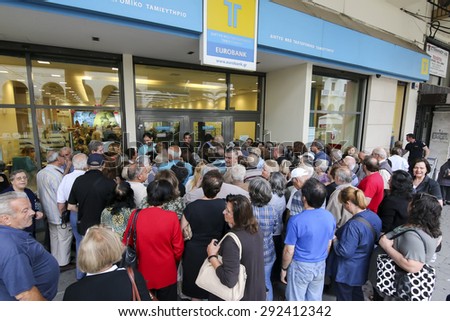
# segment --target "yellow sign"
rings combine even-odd
[[[256,0],[232,0],[228,1],[220,0],[209,0],[207,10],[207,28],[213,30],[246,37],[250,38],[254,38],[255,34],[256,12]]]
[[[421,74],[426,75],[429,73],[429,59],[427,58],[422,58]]]
[[[256,71],[257,30],[258,8],[258,0],[204,0],[204,24],[201,45],[201,64]]]

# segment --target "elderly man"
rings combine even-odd
[[[325,153],[324,149],[324,145],[319,141],[313,141],[311,144],[310,149],[314,154],[314,161],[316,161],[319,159],[327,160],[329,164],[331,164],[331,160],[329,156]]]
[[[57,193],[57,204],[61,214],[67,209],[67,203],[74,181],[79,177],[85,174],[87,167],[87,156],[82,153],[75,155],[72,160],[74,171],[64,176],[58,188]],[[72,230],[73,236],[75,237],[76,245],[76,256],[77,256],[79,245],[81,241],[82,237],[77,230],[77,224],[78,216],[76,211],[70,211],[70,223]],[[77,268],[76,275],[78,280],[84,277],[84,273],[80,272]]]
[[[116,184],[114,180],[110,179],[103,175],[102,170],[104,162],[103,155],[95,154],[90,154],[87,159],[88,171],[83,175],[75,179],[68,201],[68,209],[72,211],[76,211],[78,215],[77,229],[79,234],[84,236],[88,228],[92,226],[100,223],[101,212],[102,212],[114,191]]]
[[[248,191],[249,187],[249,183],[244,183],[245,173],[246,175],[246,170],[244,166],[239,164],[235,165],[229,169],[227,173],[229,172],[231,177],[231,184],[239,187],[245,190],[246,191]]]
[[[346,156],[345,156],[343,160],[344,164],[349,168],[352,173],[352,178],[351,182],[352,186],[356,187],[358,185],[359,181],[357,176],[355,172],[356,172],[357,168],[356,159],[352,156],[348,156],[350,155]]]
[[[303,206],[302,193],[301,189],[307,180],[312,177],[314,171],[312,167],[304,165],[300,166],[302,167],[298,167],[292,170],[291,175],[290,173],[291,180],[296,191],[292,192],[287,204],[286,207],[289,211],[290,216],[296,215],[303,211],[304,207]]]
[[[402,157],[403,152],[402,148],[396,147],[395,147],[391,149],[391,156],[387,158],[391,163],[391,167],[393,172],[397,170],[401,170],[408,171],[409,169],[409,165],[406,159]]]
[[[231,184],[232,183],[232,179],[230,169],[234,166],[238,164],[238,150],[237,150],[232,147],[226,148],[224,160],[225,158],[225,163],[227,170],[225,174],[224,175],[224,182]]]
[[[168,148],[168,162],[164,163],[159,166],[158,171],[166,170],[170,170],[172,166],[177,165],[180,161],[184,161],[181,158],[181,150],[179,146],[173,145]],[[191,164],[187,162],[182,162],[184,166],[188,171],[188,177],[192,176],[193,174],[193,169]],[[187,180],[187,178],[184,182],[180,182],[180,183],[185,184]]]
[[[379,167],[378,162],[376,158],[372,156],[367,156],[363,161],[363,169],[366,175],[364,179],[360,183],[357,187],[364,192],[368,206],[367,208],[377,213],[379,204],[380,204],[384,196],[384,182],[382,177],[379,172]]]
[[[376,147],[372,152],[372,156],[376,158],[378,162],[379,168],[379,172],[383,179],[384,185],[384,190],[389,190],[389,181],[392,175],[392,169],[387,160],[387,154],[385,150],[381,147]]]
[[[130,185],[130,186],[134,193],[134,200],[137,207],[142,203],[143,199],[147,197],[147,190],[144,184],[147,180],[149,173],[148,169],[144,166],[139,166],[139,164],[133,164],[126,167],[125,169],[127,177],[127,181]]]
[[[0,301],[12,301],[16,300],[23,301],[51,300],[56,296],[58,287],[59,275],[58,263],[55,258],[46,251],[42,245],[38,242],[28,233],[22,230],[32,224],[32,219],[35,214],[31,207],[30,201],[25,193],[21,192],[8,192],[0,195],[0,285]]]
[[[63,171],[63,174],[66,175],[74,171],[74,167],[72,163],[72,159],[73,153],[72,149],[69,147],[62,147],[59,152],[62,157],[63,155],[64,159],[64,163],[62,167]]]
[[[47,166],[37,173],[37,188],[38,196],[41,201],[44,213],[48,220],[50,243],[50,249],[52,254],[56,259],[62,269],[74,267],[70,265],[71,255],[72,232],[70,226],[65,226],[61,224],[61,213],[58,208],[57,201],[57,190],[63,178],[62,166],[65,160],[63,156],[56,151],[49,151],[47,154]]]
[[[312,178],[305,182],[302,188],[302,198],[304,205],[304,211],[298,215],[290,218],[288,222],[282,261],[282,270],[280,276],[282,282],[287,284],[286,291],[286,299],[290,301],[321,301],[324,284],[326,260],[329,251],[336,227],[335,220],[331,213],[321,207],[325,200],[326,194],[325,186],[316,179]]]
[[[331,212],[334,217],[336,221],[337,228],[338,228],[345,224],[353,215],[345,209],[343,205],[339,200],[339,195],[342,190],[347,187],[352,185],[352,173],[347,166],[343,166],[335,169],[334,180],[337,185],[336,189],[331,195],[327,204],[326,209]]]

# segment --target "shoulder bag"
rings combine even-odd
[[[244,295],[247,276],[245,266],[240,263],[238,282],[232,289],[222,283],[218,277],[215,269],[209,261],[206,259],[201,267],[197,278],[195,282],[197,286],[226,301],[240,301]],[[219,246],[227,236],[232,237],[239,249],[239,258],[241,261],[242,255],[242,246],[240,241],[236,234],[232,232],[228,232],[219,242]],[[222,265],[222,258],[219,254],[218,259]]]
[[[132,268],[133,267],[127,267],[127,273],[129,277],[132,287],[132,301],[141,301],[141,299],[136,283],[135,284],[134,272]]]
[[[434,289],[436,278],[435,268],[425,263],[423,267],[419,272],[413,273],[408,273],[401,268],[386,254],[379,254],[377,258],[377,276],[376,287],[379,292],[385,295],[407,301],[426,301],[430,300]],[[396,238],[409,231],[417,233],[424,243],[426,254],[426,246],[421,235],[415,229],[408,229],[392,237]]]
[[[126,239],[126,248],[122,259],[121,266],[128,267],[132,267],[137,268],[137,263],[136,242],[137,235],[136,232],[136,224],[138,215],[141,209],[137,209],[133,217],[133,220],[131,225],[128,231]]]

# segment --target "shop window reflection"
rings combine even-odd
[[[36,153],[34,143],[31,118],[31,110],[28,108],[17,109],[13,108],[0,108],[0,122],[3,126],[0,126],[0,158],[6,165],[6,172],[8,176],[14,170],[22,169],[26,171],[29,179],[28,184],[30,189],[35,190],[36,184],[35,175],[38,168],[36,161]]]
[[[117,68],[66,63],[38,60],[32,60],[32,76],[35,89],[35,104],[39,105],[62,106],[86,106],[119,107],[119,80]]]
[[[0,104],[19,105],[27,105],[30,103],[29,92],[27,85],[27,78],[26,63],[24,58],[4,56],[0,55]]]
[[[361,100],[360,94],[362,79],[343,79],[332,77],[317,75],[313,75],[311,90],[311,106],[310,129],[314,139],[319,139],[326,143],[338,148],[341,148],[346,145],[352,145],[356,144],[356,133],[358,124],[361,114]]]

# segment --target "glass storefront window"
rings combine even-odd
[[[319,139],[327,144],[331,144],[337,148],[341,148],[347,145],[353,145],[357,144],[357,133],[361,111],[361,90],[364,79],[360,78],[344,79],[329,76],[313,75],[312,80],[310,130],[310,139]]]
[[[258,94],[259,90],[258,83],[258,77],[256,76],[238,75],[232,74],[230,78],[230,110],[247,111],[257,111],[258,105]]]
[[[225,110],[227,92],[226,75],[223,73],[183,69],[144,65],[135,65],[135,74],[136,98],[137,108],[187,109],[210,110]]]
[[[6,165],[7,174],[19,169],[25,170],[28,175],[28,187],[35,191],[36,183],[35,176],[38,169],[36,158],[33,134],[33,126],[31,118],[31,110],[28,108],[0,108],[0,138],[0,158]]]
[[[122,142],[121,117],[119,110],[98,110],[94,109],[90,110],[64,109],[37,109],[37,123],[41,150],[44,160],[46,151],[54,149],[58,149],[65,146],[71,147],[76,152],[82,152],[87,154],[88,150],[87,146],[91,140],[97,140],[106,142]],[[109,151],[108,150],[109,143],[106,145],[105,152]]]
[[[0,104],[17,105],[29,105],[30,103],[29,92],[27,84],[27,79],[26,62],[24,58],[9,57],[0,55]]]
[[[144,132],[154,132],[156,137],[155,142],[168,142],[169,145],[179,139],[180,123],[179,121],[143,121],[144,128]],[[138,139],[142,140],[142,137],[138,137]]]
[[[193,124],[193,137],[195,141],[205,142],[205,135],[209,133],[212,137],[219,136],[223,136],[223,123],[220,121],[194,121]]]
[[[255,139],[256,135],[256,122],[254,121],[235,121],[234,124],[234,131],[233,140],[236,141],[240,141],[238,140],[244,141],[248,138],[250,138]]]
[[[58,106],[85,106],[108,107],[120,107],[120,98],[118,68],[56,62],[45,60],[32,60],[32,75],[35,99],[35,104],[39,105]]]

